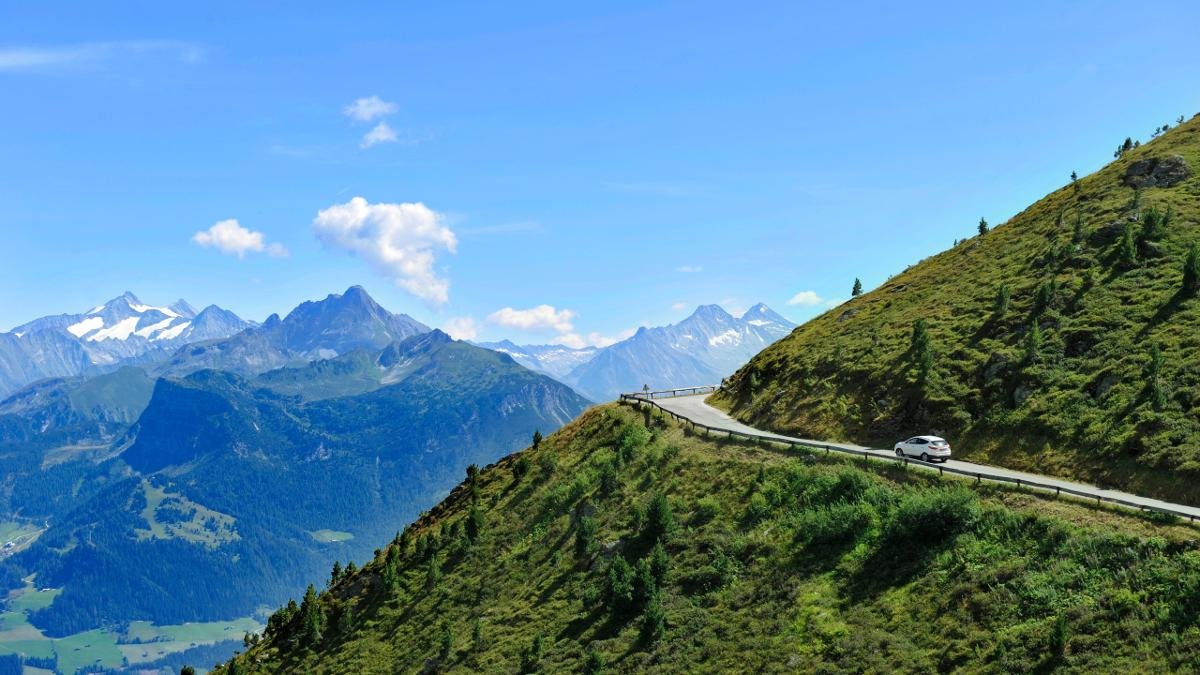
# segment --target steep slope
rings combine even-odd
[[[203,369],[217,369],[248,375],[319,359],[328,359],[359,349],[378,350],[389,344],[431,330],[407,315],[391,313],[379,305],[359,286],[351,286],[344,294],[331,294],[322,300],[302,303],[281,320],[276,314],[261,325],[224,339],[189,346],[179,350],[162,368],[163,373],[180,376]]]
[[[43,378],[66,377],[103,372],[119,364],[150,363],[165,358],[182,345],[231,336],[252,325],[226,310],[211,305],[198,315],[186,301],[180,300],[169,306],[150,306],[144,304],[129,291],[121,296],[81,314],[65,314],[40,318],[17,327],[8,333],[0,333],[0,396]]]
[[[715,383],[731,373],[768,345],[788,334],[795,325],[759,303],[737,319],[717,305],[702,305],[684,321],[664,327],[641,328],[632,337],[604,349],[594,357],[573,369],[561,379],[595,400],[611,400],[620,393],[640,389],[647,384],[653,388]]]
[[[903,270],[880,288],[823,314],[756,356],[713,399],[744,421],[792,434],[886,444],[915,432],[948,435],[961,457],[1088,480],[1200,505],[1200,306],[1195,287],[1184,289],[1185,259],[1200,239],[1200,119],[1195,118],[1134,149],[1095,174],[1060,188],[1004,224]]]
[[[478,472],[375,555],[362,569],[312,579],[317,589],[275,613],[260,640],[218,673],[279,672],[930,672],[934,671],[1045,672],[1059,668],[1083,672],[1186,671],[1199,667],[1200,555],[1193,530],[1062,501],[895,469],[867,469],[847,460],[797,457],[773,450],[698,437],[659,419],[650,423],[629,408],[611,405],[593,409],[539,445]]]
[[[15,558],[45,586],[65,589],[50,607],[32,615],[33,622],[52,636],[140,618],[164,624],[247,616],[264,602],[276,603],[338,556],[366,557],[374,545],[446,493],[470,463],[488,463],[520,447],[537,430],[552,431],[578,414],[588,403],[564,385],[524,369],[508,357],[452,340],[438,330],[387,346],[365,359],[380,376],[375,388],[348,396],[303,398],[269,389],[292,390],[299,381],[326,390],[355,391],[359,371],[349,370],[350,384],[338,384],[327,362],[315,362],[285,376],[249,380],[232,373],[204,370],[182,379],[158,379],[149,404],[120,447],[128,448],[104,467],[110,478],[95,495],[55,522],[30,549]]]

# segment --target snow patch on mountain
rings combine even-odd
[[[103,328],[105,324],[103,319],[99,317],[90,317],[69,326],[65,329],[76,337],[82,337],[86,334],[95,330]]]

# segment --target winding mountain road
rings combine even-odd
[[[713,387],[700,387],[690,389],[622,395],[623,400],[648,402],[709,432],[718,432],[822,450],[874,457],[883,460],[900,461],[891,450],[876,449],[850,444],[829,442],[791,437],[755,429],[732,418],[724,412],[707,404],[704,399]],[[1064,479],[951,459],[944,463],[926,463],[914,458],[907,458],[909,465],[991,481],[1004,482],[1058,493],[1063,492],[1080,497],[1099,500],[1132,508],[1162,512],[1194,520],[1200,518],[1200,508],[1168,502]],[[675,392],[693,392],[704,389],[703,393],[686,393],[677,396]]]

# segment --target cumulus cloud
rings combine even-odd
[[[435,271],[436,252],[443,249],[452,253],[456,251],[457,237],[444,222],[444,217],[421,203],[370,203],[358,195],[348,202],[322,209],[313,220],[313,230],[319,240],[328,247],[343,250],[361,258],[404,290],[431,304],[442,304],[448,300],[449,282]]]
[[[677,312],[682,311],[688,308],[688,304],[684,302],[676,302],[671,305],[671,309]]]
[[[452,337],[458,340],[473,340],[477,337],[478,331],[478,327],[474,319],[468,315],[461,317],[453,317],[447,320],[442,327],[443,331]]]
[[[264,233],[245,228],[235,219],[228,219],[217,222],[209,228],[195,233],[192,238],[193,242],[205,248],[214,248],[225,254],[232,255],[242,258],[248,253],[265,253],[273,257],[286,257],[289,251],[280,243],[266,243]]]
[[[522,310],[506,307],[493,313],[488,316],[488,321],[500,325],[527,331],[551,329],[559,333],[570,333],[574,329],[572,321],[577,315],[574,311],[567,309],[558,309],[550,305],[544,304],[531,308]]]
[[[703,269],[701,266],[691,265],[684,265],[676,268],[678,272],[685,273],[699,273],[703,271]]]
[[[360,142],[360,147],[365,149],[381,143],[397,142],[398,137],[394,129],[385,122],[380,122],[365,134]]]
[[[792,298],[787,301],[788,305],[809,307],[821,305],[824,301],[815,291],[807,290],[796,293]]]
[[[366,122],[395,113],[398,109],[397,104],[385,101],[374,95],[369,97],[358,98],[352,103],[343,108],[343,115],[359,121]]]

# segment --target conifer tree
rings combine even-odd
[[[341,579],[343,570],[340,561],[335,561],[332,568],[330,578],[329,586],[331,587],[337,584]]]
[[[1042,343],[1042,335],[1038,321],[1035,319],[1032,323],[1026,335],[1024,363],[1030,364],[1036,362],[1040,359],[1040,351]]]
[[[598,526],[595,520],[589,516],[583,516],[578,519],[576,527],[575,540],[575,553],[577,558],[582,559],[594,553],[598,546],[596,538],[597,538]]]
[[[649,564],[652,575],[656,585],[661,588],[666,582],[669,569],[669,558],[661,541],[656,543],[649,556]]]
[[[583,675],[600,675],[606,666],[605,660],[601,654],[590,646],[586,653],[582,671]]]
[[[613,559],[608,568],[605,580],[605,600],[612,612],[616,614],[625,613],[633,605],[634,591],[633,570],[623,556],[618,554]]]
[[[1137,250],[1132,231],[1132,229],[1127,224],[1118,247],[1118,260],[1120,265],[1127,269],[1134,268],[1137,264]]]
[[[990,228],[985,218],[981,218],[978,225],[978,231],[979,235],[984,235],[989,232]]]
[[[302,641],[309,646],[313,646],[319,643],[323,633],[325,621],[324,613],[313,585],[309,584],[299,610],[300,616],[300,624]]]
[[[1077,213],[1075,219],[1072,237],[1072,241],[1075,243],[1081,243],[1085,237],[1083,217],[1081,213]]]
[[[852,288],[851,293],[852,297],[857,297],[861,295],[863,291],[862,283],[859,278],[855,278]]]
[[[1184,264],[1182,288],[1183,293],[1187,296],[1194,296],[1200,293],[1200,244],[1193,242],[1188,251]]]
[[[665,633],[666,627],[666,618],[661,599],[661,593],[655,592],[647,603],[643,616],[643,623],[642,628],[645,639],[652,643],[661,640]]]
[[[656,541],[670,534],[675,529],[675,522],[670,505],[665,494],[659,491],[652,496],[648,506],[643,534],[650,541]]]
[[[441,581],[442,577],[442,571],[440,561],[436,553],[430,557],[426,572],[426,590],[432,590],[437,588]]]
[[[540,446],[540,444],[543,439],[543,437],[540,430],[535,430],[532,439],[532,448],[536,451]]]
[[[485,646],[484,642],[483,625],[482,619],[477,617],[474,622],[472,630],[472,652],[477,653],[482,652]]]
[[[994,305],[994,313],[997,318],[1001,318],[1006,315],[1009,307],[1011,294],[1010,287],[1006,284],[1002,284],[997,293]]]

